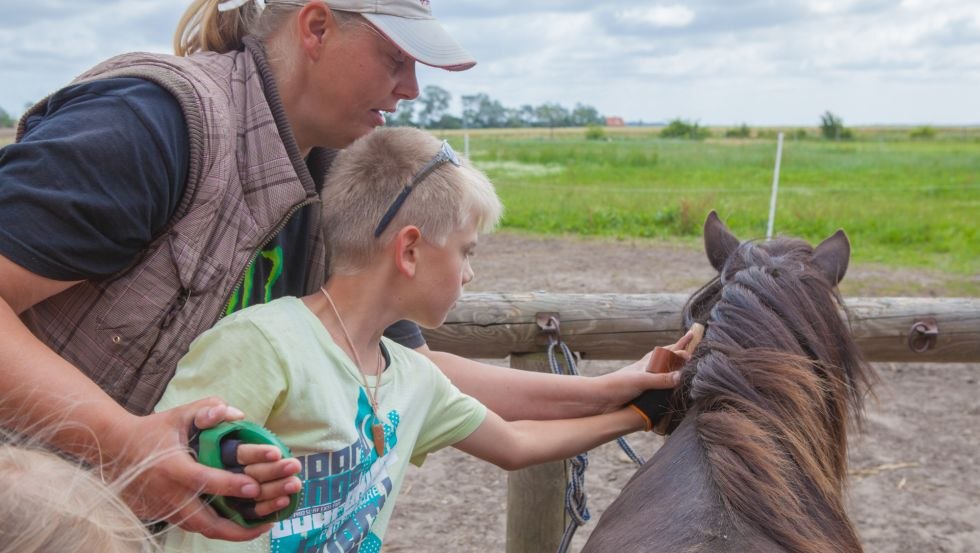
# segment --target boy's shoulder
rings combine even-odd
[[[220,319],[215,326],[231,324],[248,320],[254,321],[258,320],[273,319],[294,314],[297,310],[305,307],[301,299],[291,296],[284,296],[265,303],[252,305],[233,312]]]
[[[276,334],[289,333],[289,329],[295,329],[301,326],[308,326],[309,311],[301,299],[290,296],[286,296],[261,304],[252,305],[229,314],[217,322],[207,333],[224,332],[230,332],[236,329],[255,329],[260,331],[264,334]]]

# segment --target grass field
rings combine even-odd
[[[656,128],[605,129],[605,139],[587,141],[584,129],[530,129],[470,131],[470,156],[494,181],[506,207],[503,227],[535,233],[621,237],[649,237],[698,242],[701,224],[707,211],[715,209],[739,237],[765,236],[776,148],[775,129],[753,129],[753,137],[762,134],[765,138],[737,139],[716,138],[700,141],[658,139]],[[832,143],[817,138],[817,130],[810,128],[805,139],[785,139],[775,222],[775,233],[799,236],[814,242],[843,227],[851,238],[855,261],[909,267],[925,267],[964,277],[964,294],[980,295],[980,157],[980,128],[937,128],[931,140],[912,140],[909,128],[855,129],[856,140]],[[439,132],[459,151],[463,151],[462,131]],[[0,145],[12,140],[11,133],[0,133]],[[789,137],[798,129],[786,129]]]
[[[763,130],[764,139],[667,140],[656,137],[656,129],[606,130],[605,140],[586,140],[584,130],[470,131],[470,153],[476,165],[485,171],[495,183],[507,209],[503,227],[539,233],[565,233],[619,237],[652,237],[697,241],[705,214],[714,208],[739,237],[764,237],[767,225],[776,148],[775,129]],[[851,238],[855,260],[878,262],[893,266],[926,267],[967,276],[980,274],[980,128],[938,129],[932,140],[910,140],[908,128],[856,129],[856,140],[834,143],[818,139],[816,129],[807,129],[810,138],[784,140],[775,223],[775,234],[793,235],[816,241],[843,227]],[[462,132],[440,133],[462,152]]]

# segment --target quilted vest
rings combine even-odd
[[[105,279],[85,281],[34,306],[22,315],[23,322],[50,348],[84,372],[118,402],[135,414],[151,413],[192,340],[216,322],[260,249],[274,237],[297,209],[319,201],[311,171],[325,173],[334,152],[316,149],[304,161],[288,125],[260,42],[248,38],[245,50],[222,54],[202,53],[186,57],[136,53],[112,58],[80,76],[74,83],[114,77],[141,77],[164,87],[178,100],[186,119],[190,141],[190,161],[185,191],[171,221],[130,267]],[[324,248],[319,232],[309,238],[312,265],[306,279],[313,287],[325,281]],[[22,120],[18,139],[28,115],[44,110],[47,100],[35,105]]]

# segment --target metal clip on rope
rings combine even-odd
[[[569,465],[569,476],[565,496],[565,510],[570,519],[556,553],[565,553],[570,545],[574,532],[592,518],[587,506],[587,496],[584,486],[585,472],[588,466],[588,456],[586,452],[568,459]],[[538,313],[535,318],[541,332],[545,334],[548,342],[547,353],[548,362],[552,372],[557,375],[578,375],[573,354],[561,338],[560,329],[560,323],[557,313]],[[556,350],[560,351],[565,360],[564,369],[558,360]]]

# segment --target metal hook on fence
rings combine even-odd
[[[911,350],[916,353],[923,353],[935,347],[939,334],[938,322],[935,318],[927,317],[920,320],[916,320],[910,329],[908,337],[908,345]]]

